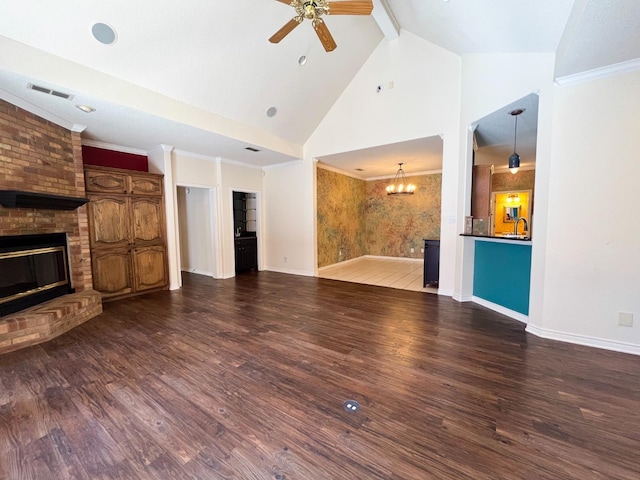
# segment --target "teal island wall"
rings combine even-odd
[[[531,271],[531,244],[520,242],[497,242],[476,240],[475,245],[473,291],[473,295],[524,315],[528,315],[529,309],[530,275]]]

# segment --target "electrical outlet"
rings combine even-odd
[[[623,312],[619,312],[618,317],[618,325],[621,326],[632,327],[633,325],[633,313]]]
[[[285,265],[288,261],[288,258],[286,256],[283,258]]]
[[[339,256],[342,256],[342,250],[339,250]]]
[[[414,253],[415,251],[414,247],[413,249],[412,247],[410,250],[411,253]]]
[[[424,253],[424,248],[421,248],[421,253]]]

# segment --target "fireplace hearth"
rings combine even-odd
[[[0,316],[5,316],[63,295],[75,292],[70,284],[69,265],[67,251],[67,235],[63,233],[11,236],[0,236]]]

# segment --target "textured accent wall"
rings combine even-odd
[[[361,180],[337,173],[321,168],[317,168],[317,208],[318,266],[323,266],[358,257],[366,254],[366,225],[365,216],[366,194],[366,182]]]
[[[514,174],[509,173],[511,172],[499,173],[495,173],[492,177],[492,191],[494,192],[498,191],[523,190],[533,190],[535,181],[535,170],[521,170]]]
[[[390,180],[371,181],[367,182],[317,167],[318,266],[321,267],[365,255],[387,256],[411,258],[422,258],[421,250],[424,238],[433,239],[440,239],[441,199],[441,174],[426,175],[409,177],[409,182],[416,184],[416,192],[413,196],[397,197],[389,197],[386,193],[386,187]],[[414,247],[414,253],[409,252]]]
[[[0,99],[0,189],[35,192],[77,197],[85,197],[80,133],[72,132],[36,116]],[[72,285],[78,291],[92,288],[91,267],[86,206],[72,211],[0,207],[0,235],[12,235],[66,232],[68,236]]]
[[[386,187],[391,179],[367,182],[367,204],[366,208],[367,246],[367,255],[415,258],[423,258],[421,251],[424,239],[431,239],[436,240],[440,238],[441,206],[441,174],[432,174],[427,175],[407,177],[409,182],[416,186],[415,194],[408,196],[387,196]],[[410,252],[413,247],[414,253]]]

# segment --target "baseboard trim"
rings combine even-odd
[[[318,268],[318,272],[321,272],[334,267],[349,264],[361,259],[365,257],[362,256],[361,257],[357,257],[332,264],[327,265]]]
[[[272,267],[266,266],[265,270],[273,272],[280,273],[295,275],[314,277],[316,273],[303,270],[292,269],[288,268]]]
[[[624,353],[640,355],[640,347],[639,345],[616,341],[576,334],[567,333],[554,330],[541,328],[533,325],[527,325],[526,332],[542,338],[554,340],[591,347]]]
[[[473,301],[473,296],[464,296],[457,294],[453,293],[452,297],[455,301],[462,302],[468,302]]]
[[[205,276],[213,277],[213,273],[211,272],[205,271],[201,271],[197,269],[193,269],[189,270],[182,270],[182,272],[188,273],[192,273]]]
[[[411,262],[418,263],[423,263],[425,259],[421,258],[415,258],[401,257],[383,256],[369,255],[365,255],[357,258],[365,258],[378,259],[385,260],[389,259],[394,260]]]
[[[473,296],[472,299],[473,302],[490,309],[498,313],[502,314],[520,322],[526,324],[528,323],[528,316],[505,307],[486,300],[476,296]]]
[[[453,290],[450,290],[438,289],[437,294],[440,295],[450,297],[454,296],[453,295]]]
[[[331,268],[348,264],[363,259],[375,259],[386,260],[390,259],[415,263],[423,263],[424,259],[422,258],[418,258],[396,257],[388,256],[366,255],[361,256],[342,261],[332,264],[317,268],[319,273]]]

